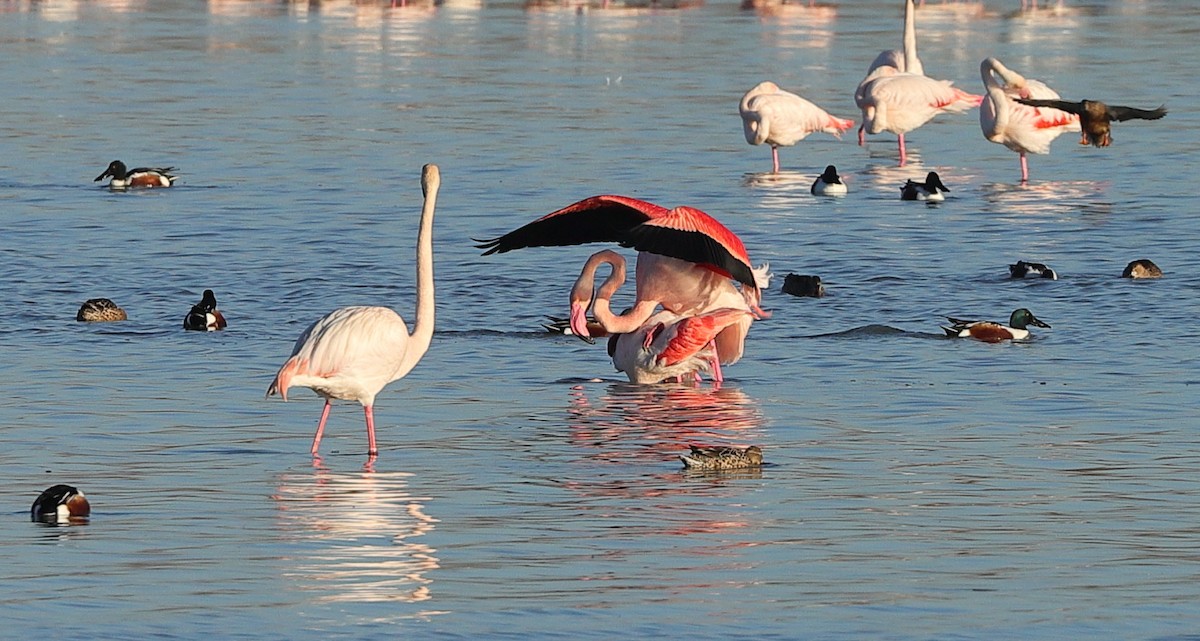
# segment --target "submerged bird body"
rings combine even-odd
[[[945,201],[945,193],[951,191],[941,181],[937,173],[930,171],[924,182],[918,182],[910,179],[901,188],[901,199],[911,201],[915,200],[936,202]]]
[[[208,289],[203,292],[201,301],[192,307],[182,323],[185,330],[202,331],[214,331],[227,328],[227,322],[222,313],[218,310],[215,295],[212,290]]]
[[[846,185],[838,174],[835,166],[829,164],[820,176],[815,180],[810,189],[810,194],[821,196],[833,196],[844,195],[848,193],[848,189]]]
[[[1029,337],[1031,332],[1027,329],[1030,325],[1049,329],[1051,326],[1036,318],[1027,308],[1019,308],[1011,314],[1008,326],[992,321],[980,321],[964,320],[951,317],[946,317],[952,326],[942,328],[949,337],[970,337],[986,342],[999,342],[1005,340],[1021,340]]]
[[[763,462],[762,451],[760,447],[754,445],[744,448],[721,446],[702,446],[690,445],[690,453],[679,456],[685,468],[697,470],[720,470],[737,469],[762,466]]]
[[[129,170],[123,162],[114,159],[109,165],[104,172],[95,178],[94,183],[106,177],[111,177],[109,185],[110,189],[142,188],[171,187],[177,177],[169,173],[175,169],[174,167],[154,168],[140,167]]]
[[[1058,279],[1057,273],[1051,268],[1045,264],[1041,263],[1023,261],[1019,260],[1016,263],[1009,265],[1010,278],[1016,279],[1031,278],[1038,278],[1054,280]]]
[[[801,297],[811,297],[818,298],[825,296],[825,290],[820,277],[816,275],[799,275],[790,273],[786,275],[782,288],[783,293]]]
[[[441,183],[438,166],[430,164],[423,168],[422,185],[425,196],[417,243],[417,292],[416,321],[411,336],[403,319],[390,308],[373,306],[354,306],[337,309],[310,325],[296,341],[290,358],[282,365],[268,390],[267,395],[278,394],[287,401],[287,390],[292,386],[308,387],[326,400],[311,449],[316,456],[333,399],[357,401],[363,406],[368,435],[368,455],[374,457],[377,453],[373,414],[374,398],[386,385],[407,375],[426,352],[433,336],[434,316],[432,225],[437,193]]]
[[[1084,100],[1077,102],[1062,100],[1016,98],[1019,103],[1034,107],[1048,107],[1078,115],[1080,120],[1081,133],[1080,145],[1093,145],[1097,147],[1106,147],[1112,144],[1111,121],[1125,121],[1133,119],[1156,120],[1163,118],[1167,113],[1164,105],[1153,110],[1149,110],[1120,106],[1110,106],[1100,101]]]
[[[1159,278],[1163,276],[1163,272],[1155,263],[1148,259],[1139,259],[1130,262],[1123,271],[1122,277],[1136,279],[1155,278]]]
[[[810,101],[796,94],[782,90],[775,83],[767,81],[758,84],[744,95],[739,104],[739,112],[743,121],[745,140],[752,145],[769,144],[772,149],[774,173],[779,173],[778,147],[793,145],[815,132],[824,132],[839,138],[842,132],[852,127],[854,121],[834,117]]]
[[[31,520],[43,522],[67,522],[71,520],[87,518],[90,514],[90,505],[84,494],[74,487],[62,483],[51,487],[42,492],[31,506]]]
[[[107,298],[98,298],[85,301],[77,312],[76,320],[80,322],[110,322],[127,320],[127,315],[125,311],[111,300]]]

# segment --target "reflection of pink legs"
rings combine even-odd
[[[375,435],[375,429],[373,417],[373,411],[372,406],[368,405],[364,407],[368,434],[368,440],[369,448],[368,453],[371,458],[377,455],[377,451]]]
[[[311,453],[314,457],[318,455],[319,446],[326,423],[331,407],[331,402],[326,400],[318,425],[311,449]]]

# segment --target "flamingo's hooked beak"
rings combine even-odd
[[[585,339],[591,339],[591,334],[587,326],[587,322],[586,311],[588,304],[582,301],[572,301],[570,312],[570,326],[572,331],[575,335]]]

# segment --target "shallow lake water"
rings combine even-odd
[[[770,149],[745,144],[736,105],[744,91],[767,78],[857,122],[852,92],[878,50],[900,46],[900,2],[869,0],[745,9],[724,0],[681,9],[453,3],[396,7],[335,2],[51,1],[0,4],[0,78],[8,96],[0,120],[0,297],[10,310],[0,326],[0,465],[1,622],[61,639],[619,638],[918,639],[1187,639],[1200,630],[1200,413],[1195,335],[1200,277],[1194,58],[1200,9],[1168,1],[1065,1],[1063,10],[1019,13],[1019,2],[929,3],[917,15],[925,73],[980,93],[979,62],[990,55],[1072,97],[1172,110],[1163,121],[1117,123],[1111,148],[1082,147],[1066,133],[1047,156],[1030,156],[1032,182],[1020,185],[1016,154],[981,137],[977,112],[938,118],[909,135],[910,166],[898,168],[894,136],[872,136],[865,147],[819,134],[781,151],[783,173],[770,174]],[[541,332],[543,316],[566,314],[567,292],[592,246],[529,249],[481,258],[471,239],[493,237],[577,200],[604,192],[705,209],[741,236],[754,262],[770,262],[775,278],[739,363],[725,368],[725,384],[630,386],[611,366],[603,347]],[[307,453],[322,402],[301,388],[287,404],[263,394],[303,328],[334,307],[387,304],[412,320],[420,166],[439,164],[444,178],[434,231],[438,328],[425,360],[376,399],[380,457],[367,468],[362,410],[354,402],[335,405],[318,461]],[[1025,342],[993,345],[941,337],[943,316],[1004,318],[1023,305],[1053,326]],[[716,476],[684,473],[677,457],[691,443],[761,445],[768,466]],[[58,527],[29,523],[28,506],[42,489],[59,482],[80,486],[94,506],[89,523]],[[174,189],[114,194],[91,180],[115,157],[134,165],[179,167]],[[217,333],[183,332],[181,320],[206,287],[214,290],[230,327]],[[943,204],[900,202],[898,186],[935,168],[953,191]],[[129,311],[122,324],[76,324],[79,303],[104,295]],[[827,163],[849,177],[848,197],[812,198],[808,185]],[[829,295],[805,300],[778,291],[787,272],[821,275]],[[1006,266],[1019,259],[1051,263],[1059,281],[1010,281]],[[1152,258],[1167,275],[1151,282],[1118,278],[1131,259]]]

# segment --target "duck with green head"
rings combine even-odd
[[[952,326],[942,328],[949,337],[970,337],[986,342],[999,342],[1005,340],[1021,340],[1030,337],[1029,326],[1048,328],[1052,326],[1036,318],[1028,308],[1020,308],[1011,313],[1008,326],[992,321],[980,321],[964,320],[951,317],[946,317]]]

